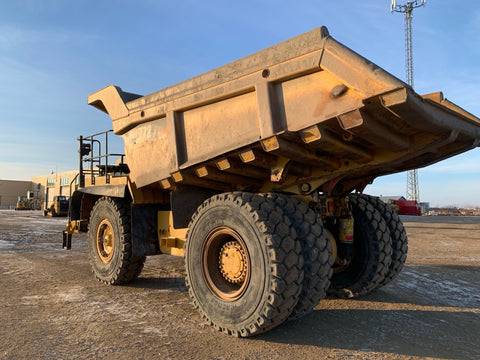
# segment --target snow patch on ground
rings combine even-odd
[[[420,297],[423,301],[428,302],[435,301],[438,305],[459,307],[468,308],[474,308],[479,306],[480,302],[480,295],[476,286],[479,284],[472,284],[453,275],[447,279],[441,278],[438,274],[422,272],[414,267],[405,267],[397,280],[396,285],[401,288],[407,289],[410,293]]]

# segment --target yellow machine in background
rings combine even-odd
[[[55,196],[52,203],[44,210],[44,215],[47,216],[49,215],[53,217],[60,216],[67,216],[68,212],[68,203],[69,203],[66,197],[67,196]]]
[[[36,197],[34,197],[34,193],[30,191],[28,191],[26,196],[20,196],[18,197],[16,206],[15,210],[41,210],[43,206],[44,202],[44,200],[40,198]]]

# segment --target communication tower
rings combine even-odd
[[[404,13],[405,25],[405,57],[406,79],[407,83],[413,88],[414,84],[413,75],[413,57],[412,34],[412,27],[413,9],[423,6],[426,2],[426,0],[407,1],[405,5],[397,4],[397,0],[392,0],[391,7],[391,12],[397,12]],[[417,169],[407,171],[407,188],[406,195],[407,199],[412,200],[420,201],[418,179],[418,173]]]

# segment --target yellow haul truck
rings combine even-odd
[[[312,310],[327,292],[345,297],[361,296],[389,283],[399,274],[407,256],[407,238],[402,224],[394,210],[376,198],[362,193],[366,186],[379,176],[425,166],[477,147],[480,141],[480,120],[444,98],[441,93],[419,96],[406,84],[332,38],[325,27],[321,27],[206,73],[146,96],[128,93],[115,86],[109,86],[88,96],[88,103],[109,115],[113,123],[113,132],[124,139],[125,153],[113,166],[108,163],[116,154],[109,154],[108,145],[100,155],[100,138],[108,140],[108,132],[80,138],[80,168],[78,184],[71,192],[68,227],[64,233],[64,247],[70,248],[72,232],[87,231],[90,263],[96,278],[106,284],[121,284],[134,280],[141,273],[146,256],[165,253],[184,256],[186,271],[185,282],[194,305],[209,324],[228,334],[245,337],[265,332],[289,319],[298,318]]]

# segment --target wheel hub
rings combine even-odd
[[[224,301],[234,301],[242,297],[248,287],[251,271],[248,250],[241,236],[231,228],[223,227],[219,227],[210,232],[204,244],[202,251],[202,268],[204,277],[207,285],[215,296]]]
[[[102,262],[106,264],[112,259],[114,251],[114,235],[112,225],[106,218],[99,223],[97,230],[96,242],[97,252]]]
[[[246,276],[247,272],[248,263],[248,259],[244,249],[243,250],[242,246],[237,242],[232,241],[227,243],[221,248],[219,258],[219,268],[224,278],[228,281],[235,284],[245,281]]]

